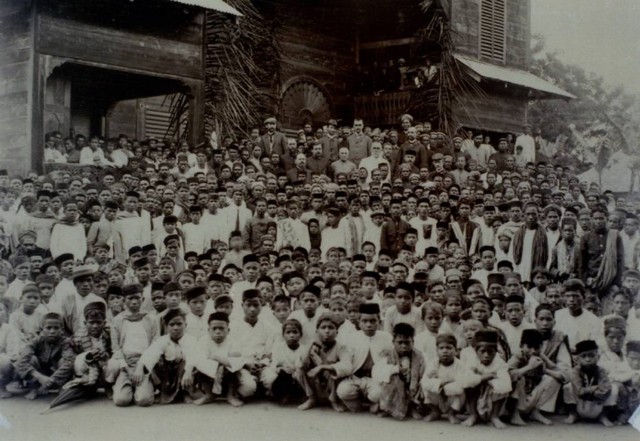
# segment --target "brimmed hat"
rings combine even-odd
[[[75,280],[77,278],[88,276],[93,276],[99,269],[98,265],[93,265],[88,264],[84,265],[80,265],[75,267],[72,273],[71,278]]]

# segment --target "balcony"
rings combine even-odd
[[[399,117],[406,112],[410,101],[411,91],[407,90],[392,92],[386,92],[376,95],[356,96],[354,99],[354,115],[358,118],[362,118],[368,126],[374,124],[382,126],[397,125]]]

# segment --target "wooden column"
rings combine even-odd
[[[189,101],[188,121],[189,131],[187,139],[192,146],[194,146],[202,142],[205,138],[204,115],[204,108],[205,104],[204,93],[204,81],[200,80],[187,80],[186,83],[189,89],[187,93]]]

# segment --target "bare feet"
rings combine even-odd
[[[416,420],[420,420],[424,418],[424,417],[417,409],[413,408],[410,413],[411,417]]]
[[[500,420],[500,418],[496,416],[491,418],[491,422],[495,428],[499,429],[503,429],[507,427],[507,425]]]
[[[29,390],[28,388],[24,387],[23,387],[21,383],[17,381],[16,381],[8,383],[5,388],[6,390],[7,391],[13,395],[19,395],[17,396],[25,395]]]
[[[552,425],[553,423],[550,419],[546,418],[538,409],[534,409],[529,416],[531,420],[537,421],[545,425]]]
[[[32,389],[25,395],[25,399],[30,400],[35,400],[38,396],[38,392],[36,389]]]
[[[377,403],[373,403],[369,408],[369,412],[373,414],[374,414],[378,413],[379,409],[379,404]]]
[[[576,414],[569,414],[566,419],[565,419],[562,421],[566,424],[574,424],[577,420],[578,419]]]
[[[470,416],[461,423],[461,425],[467,427],[471,427],[475,425],[477,421],[477,417],[473,416]]]
[[[604,415],[601,415],[598,420],[600,423],[606,427],[613,427],[613,423]]]
[[[244,402],[238,398],[232,395],[229,395],[227,398],[227,402],[234,407],[240,407],[244,405]]]
[[[331,407],[332,407],[334,411],[342,413],[343,411],[344,413],[346,409],[341,403],[335,402],[331,402]]]
[[[214,398],[212,394],[207,394],[195,399],[191,399],[191,403],[197,405],[201,405],[210,403],[214,401]],[[185,399],[185,403],[187,401],[186,397]]]
[[[441,414],[438,412],[431,411],[428,415],[423,418],[424,421],[429,422],[438,420],[441,418]]]
[[[453,413],[449,413],[447,417],[448,421],[452,424],[458,424],[460,423],[460,419],[454,414]]]
[[[510,421],[511,424],[517,426],[526,426],[526,423],[522,418],[520,413],[517,409],[513,414]]]
[[[315,399],[311,398],[308,398],[306,401],[298,406],[298,409],[304,411],[312,408],[315,407],[316,403]]]

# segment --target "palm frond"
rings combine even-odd
[[[276,19],[265,17],[253,4],[251,0],[227,0],[228,3],[242,13],[243,17],[235,17],[214,11],[207,10],[205,14],[205,130],[207,135],[215,131],[219,137],[230,136],[240,133],[248,133],[252,127],[260,124],[263,115],[273,113],[276,101],[275,92],[279,83],[280,55],[281,51],[275,36],[277,24]],[[184,96],[173,101],[172,106],[172,122],[178,122],[188,109],[188,100]]]
[[[457,132],[461,127],[460,116],[465,115],[465,119],[478,122],[476,117],[478,104],[486,95],[479,85],[467,72],[464,67],[455,57],[455,46],[449,19],[440,1],[432,0],[422,0],[421,7],[429,19],[426,26],[418,30],[414,35],[411,51],[414,58],[425,52],[426,47],[436,47],[440,56],[440,66],[431,87],[416,89],[412,94],[409,104],[409,112],[422,119],[430,121],[441,131],[450,134]]]

